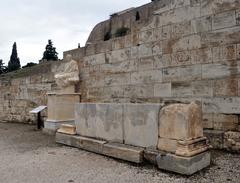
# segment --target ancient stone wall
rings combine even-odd
[[[51,62],[49,63],[44,63],[37,66],[32,67],[23,69],[16,72],[11,73],[4,75],[0,76],[0,121],[13,122],[28,123],[32,123],[36,122],[36,117],[28,112],[39,105],[47,105],[47,92],[57,89],[54,78],[54,74],[58,69],[62,68],[58,66],[64,62]]]
[[[156,103],[177,101],[186,102],[197,100],[201,103],[203,112],[203,121],[206,133],[210,138],[214,147],[223,148],[224,144],[224,133],[227,131],[239,131],[240,97],[240,76],[240,0],[156,0],[144,6],[126,12],[113,15],[111,19],[101,23],[96,26],[89,37],[86,47],[65,52],[64,55],[71,54],[78,61],[81,68],[81,77],[80,90],[84,102],[112,102]],[[114,36],[115,32],[122,28],[129,28],[127,35],[120,37]],[[108,40],[104,39],[107,33],[111,33],[112,37]],[[137,14],[141,18],[136,18]]]

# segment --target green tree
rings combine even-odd
[[[57,54],[56,49],[57,48],[53,47],[53,44],[51,40],[48,40],[48,44],[46,45],[46,49],[44,53],[43,54],[43,59],[49,61],[49,60],[58,61],[58,52]]]
[[[17,50],[17,46],[16,42],[14,42],[12,50],[12,55],[11,53],[10,61],[8,63],[8,70],[9,72],[17,70],[21,68],[20,61],[18,57]]]
[[[5,67],[2,59],[0,59],[0,75],[4,73],[6,71],[6,67]]]

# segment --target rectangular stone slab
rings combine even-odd
[[[191,175],[209,166],[210,164],[210,152],[205,152],[198,155],[191,157],[188,158],[177,156],[173,154],[159,154],[156,159],[157,159],[157,162],[158,168],[165,170],[174,172],[185,175]]]
[[[100,139],[104,139],[110,141],[110,142],[114,142],[123,143],[123,105],[121,104],[96,104],[96,126],[97,124],[96,133],[96,137]]]
[[[77,134],[88,137],[102,139],[107,140],[112,142],[116,142],[123,143],[123,105],[121,104],[76,104],[75,113],[76,117],[76,121],[75,121],[77,129]]]
[[[80,104],[80,103],[75,105],[75,121],[77,134],[83,136],[91,137],[96,138],[96,128],[97,130],[96,121],[96,104]]]
[[[124,137],[125,143],[130,145],[144,147],[156,147],[158,142],[158,118],[161,106],[162,105],[156,104],[124,104]]]
[[[95,139],[78,136],[69,135],[60,133],[56,133],[56,142],[62,144],[70,146],[75,147],[100,154],[102,154],[103,150],[103,144],[108,143],[105,141],[97,140]]]
[[[142,163],[143,161],[143,148],[135,147],[127,145],[116,143],[108,143],[103,145],[103,154],[108,156],[113,157],[115,158],[124,160],[136,163]]]

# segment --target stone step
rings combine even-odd
[[[102,154],[103,150],[103,144],[108,143],[105,141],[103,141],[90,138],[74,135],[70,135],[56,132],[56,142],[62,144],[70,146],[75,147],[86,150],[92,152],[100,154]]]
[[[71,135],[75,135],[76,133],[76,126],[75,125],[67,124],[63,124],[59,127],[61,128],[57,130],[57,132]]]
[[[80,149],[81,149],[96,153],[101,154],[119,159],[120,159],[136,163],[140,163],[143,162],[143,152],[144,148],[136,147],[131,146],[118,143],[107,143],[107,141],[98,140],[90,138],[79,136],[60,133],[56,133],[56,142],[62,144],[69,146],[76,147]]]
[[[115,158],[124,160],[136,163],[142,163],[143,161],[143,156],[144,148],[130,146],[128,145],[117,143],[108,143],[103,145],[103,154],[107,156],[113,157]]]
[[[159,169],[161,169],[177,173],[185,175],[191,175],[209,166],[210,164],[210,152],[206,152],[202,153],[192,157],[183,157],[177,156],[173,154],[159,154],[156,159],[157,159],[157,164]]]
[[[144,152],[144,157],[145,159],[153,164],[157,165],[159,169],[165,170],[177,173],[184,175],[191,175],[209,166],[210,164],[210,152],[208,151],[202,153],[192,157],[185,157],[177,156],[174,154],[168,153],[166,152],[149,149],[145,149]]]

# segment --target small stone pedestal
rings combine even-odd
[[[160,153],[157,157],[157,163],[159,168],[162,169],[176,172],[182,174],[190,175],[210,165],[210,159],[209,146],[207,140],[203,135],[202,116],[201,108],[195,103],[189,104],[175,104],[167,106],[162,109],[160,113],[159,121],[159,138],[158,149],[165,153]]]
[[[48,118],[44,123],[44,132],[52,134],[56,132],[60,127],[62,124],[66,124],[75,125],[75,103],[79,103],[80,101],[80,94],[78,93],[49,93],[48,96]]]

